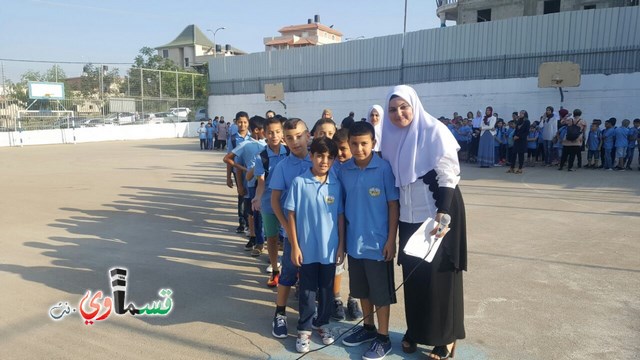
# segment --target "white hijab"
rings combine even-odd
[[[382,157],[390,162],[396,181],[396,187],[409,185],[433,169],[440,161],[445,156],[457,159],[458,143],[445,125],[425,111],[414,88],[404,85],[393,87],[386,99],[383,126],[385,139],[381,146]],[[407,102],[412,108],[414,118],[408,127],[400,128],[393,124],[389,117],[389,103],[393,95],[398,96]],[[456,173],[460,172],[458,164],[458,169],[454,169]]]
[[[382,124],[384,119],[384,113],[383,108],[379,105],[374,105],[369,109],[366,121],[371,123],[371,114],[373,110],[376,110],[379,115],[379,121],[377,125],[374,125],[376,144],[373,150],[376,151],[380,151],[381,147],[382,128]]]

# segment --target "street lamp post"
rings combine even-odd
[[[211,32],[213,35],[214,53],[214,58],[215,58],[217,53],[216,44],[216,33],[220,30],[224,30],[227,28],[225,27],[219,27],[214,31],[210,29],[207,29],[207,31]]]

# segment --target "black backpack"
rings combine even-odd
[[[264,179],[266,180],[269,174],[269,158],[267,150],[267,148],[264,149],[264,150],[259,153],[260,157],[262,161],[263,168],[265,172],[264,175]],[[286,153],[287,157],[290,153],[290,149],[289,148],[285,146]]]
[[[578,121],[572,120],[573,121],[572,125],[567,126],[566,140],[570,141],[574,141],[578,139],[582,132],[580,127],[578,126],[579,120]]]

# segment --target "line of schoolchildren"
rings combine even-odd
[[[196,131],[199,137],[200,143],[200,150],[224,150],[228,141],[230,123],[224,123],[224,117],[220,117],[216,116],[213,120],[209,119],[206,123],[204,121],[200,123],[200,127]]]
[[[632,164],[635,150],[640,139],[640,119],[636,118],[632,123],[627,119],[623,120],[621,126],[616,127],[616,118],[609,118],[603,125],[601,119],[594,119],[591,124],[588,133],[583,134],[583,144],[576,157],[578,161],[578,168],[582,167],[582,151],[587,150],[587,163],[585,167],[590,169],[601,168],[608,170],[632,170]],[[571,125],[570,121],[580,118],[581,112],[578,108],[573,117],[566,109],[561,109],[556,116],[553,107],[549,106],[539,120],[532,123],[527,139],[527,158],[528,166],[535,166],[536,162],[542,161],[547,166],[558,166],[563,156],[563,141],[566,137],[567,127]],[[456,113],[453,120],[442,117],[438,118],[450,129],[460,146],[460,161],[473,162],[474,133],[472,113],[469,111],[468,118],[464,119]],[[513,147],[513,139],[518,112],[512,112],[513,119],[508,122],[506,128],[503,119],[499,118],[496,124],[495,145],[495,166],[501,166],[507,164]],[[640,171],[640,146],[639,148],[638,169]],[[564,118],[565,124],[560,123]]]
[[[348,257],[350,295],[347,302],[347,312],[352,320],[364,317],[364,325],[346,336],[342,342],[345,346],[355,346],[371,341],[362,359],[382,359],[391,349],[389,334],[390,305],[396,302],[393,269],[399,213],[398,194],[390,164],[373,151],[376,142],[374,126],[366,122],[356,122],[348,129],[337,129],[332,119],[320,119],[314,127],[313,141],[304,120],[298,119],[249,117],[244,111],[236,115],[237,135],[224,159],[228,167],[227,185],[231,186],[235,175],[239,198],[244,197],[242,213],[239,199],[238,210],[240,226],[247,220],[251,229],[249,241],[245,247],[255,257],[263,252],[266,237],[271,273],[266,285],[277,288],[275,312],[272,324],[272,335],[277,338],[288,338],[286,307],[291,287],[297,284],[299,312],[297,331],[296,350],[301,353],[309,352],[313,329],[317,332],[323,344],[332,344],[336,339],[328,326],[330,318],[343,321],[345,315],[340,293],[341,276],[345,269],[345,257]],[[281,229],[286,229],[282,256],[278,263],[278,242],[283,236]],[[377,327],[372,314],[376,308]],[[356,299],[360,300],[361,310]]]

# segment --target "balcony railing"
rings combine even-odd
[[[436,0],[437,6],[438,8],[442,6],[447,5],[455,4],[459,1],[457,0]]]

